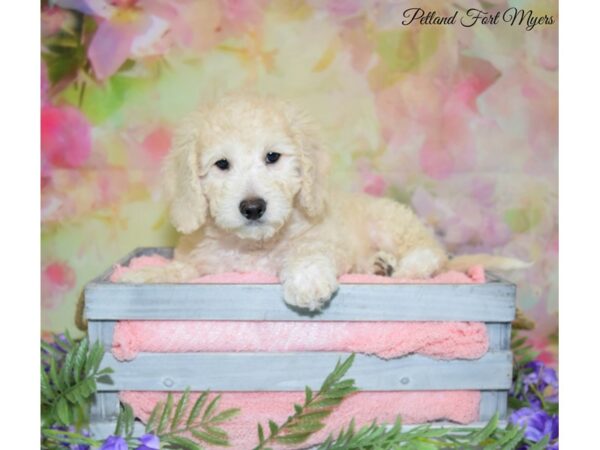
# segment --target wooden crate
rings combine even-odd
[[[300,315],[283,303],[280,285],[276,284],[130,284],[109,282],[112,267],[85,287],[85,312],[90,340],[103,342],[106,352],[102,365],[114,368],[111,385],[100,383],[91,414],[91,432],[99,438],[113,433],[119,407],[118,392],[124,390],[165,391],[181,391],[188,387],[195,391],[302,391],[306,385],[317,388],[339,358],[345,358],[348,354],[331,352],[257,353],[141,353],[133,361],[119,362],[110,353],[115,323],[120,320],[229,320],[314,321],[466,321],[485,322],[489,338],[489,351],[481,359],[444,361],[413,355],[387,361],[373,356],[357,355],[349,374],[362,391],[449,390],[481,390],[480,421],[475,426],[485,422],[497,412],[504,418],[507,411],[507,398],[512,376],[512,355],[510,349],[511,322],[515,315],[515,285],[488,273],[486,284],[343,284],[330,304],[322,313]],[[118,262],[124,266],[134,257],[158,253],[166,257],[172,257],[172,248],[139,248]],[[289,373],[295,373],[295,378],[290,380]]]

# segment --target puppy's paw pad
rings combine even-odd
[[[373,274],[381,276],[391,277],[394,272],[394,268],[397,263],[396,258],[392,254],[382,251],[378,251],[375,255],[372,262],[372,266]]]

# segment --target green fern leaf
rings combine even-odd
[[[224,422],[229,420],[239,414],[240,410],[239,408],[232,408],[223,411],[216,415],[210,419],[210,423],[214,423],[215,424]]]
[[[191,411],[186,423],[188,427],[192,425],[199,415],[203,406],[207,399],[208,395],[208,391],[204,391],[198,398],[194,404]]]
[[[62,424],[63,425],[71,425],[71,412],[69,408],[68,404],[65,398],[61,396],[58,400],[56,404],[56,415]]]
[[[156,430],[157,434],[162,434],[165,429],[170,417],[171,412],[173,404],[173,395],[169,392],[167,396],[167,399],[165,404]]]
[[[164,406],[164,402],[158,402],[153,409],[149,418],[146,424],[145,430],[147,434],[148,433],[156,428],[157,423],[156,423],[159,416]]]
[[[229,446],[229,442],[227,438],[223,438],[222,435],[217,435],[199,430],[195,429],[192,429],[191,432],[194,437],[199,440],[206,443],[218,446]]]
[[[49,377],[51,382],[53,386],[53,389],[57,391],[62,391],[62,385],[59,379],[57,367],[57,364],[55,360],[51,360],[50,364]]]
[[[135,417],[131,405],[125,404],[123,408],[124,422],[124,432],[125,436],[129,438],[133,435],[134,429]]]
[[[287,429],[294,432],[303,432],[314,433],[322,429],[327,425],[319,421],[300,421],[298,422],[287,426]]]
[[[278,425],[272,420],[269,420],[268,423],[269,428],[271,435],[276,435],[279,429]]]
[[[501,450],[514,450],[522,441],[524,436],[525,430],[524,428],[520,428],[519,431],[511,440],[501,447]]]
[[[210,418],[213,412],[217,406],[219,401],[221,397],[220,393],[219,395],[215,396],[211,402],[210,402],[205,411],[202,418],[202,421],[205,421]]]
[[[162,443],[169,445],[169,448],[188,450],[201,450],[202,448],[195,442],[190,439],[180,436],[170,436],[162,438]]]
[[[492,450],[500,448],[504,445],[512,440],[520,431],[520,427],[509,427],[502,431],[500,438],[495,441],[484,447],[484,450]]]
[[[64,361],[60,373],[61,385],[67,386],[71,384],[73,374],[73,370],[75,361],[73,352],[68,352],[64,359]]]
[[[318,408],[328,408],[336,406],[340,404],[343,399],[343,397],[339,397],[341,398],[324,398],[317,400],[313,401],[310,405],[311,407]]]
[[[306,406],[307,405],[312,401],[313,395],[312,390],[309,388],[311,387],[306,386],[305,389],[305,401],[304,405]]]
[[[491,435],[497,429],[499,416],[497,412],[482,429],[472,434],[469,438],[469,445],[476,446],[480,444]]]
[[[190,391],[188,387],[184,392],[177,404],[176,408],[171,425],[171,431],[175,430],[179,425],[188,402]]]
[[[74,373],[74,378],[75,382],[79,382],[83,374],[83,370],[86,362],[89,345],[87,337],[85,337],[75,346],[74,353],[74,365],[73,369]]]
[[[332,412],[328,409],[321,409],[319,410],[310,410],[299,415],[298,418],[301,419],[311,419],[315,420],[327,418],[331,413]]]
[[[276,436],[275,439],[278,443],[289,445],[294,444],[300,444],[306,441],[310,437],[311,433],[296,433],[279,436]]]
[[[41,378],[40,376],[41,383],[41,387],[42,401],[46,401],[49,402],[56,397],[56,395],[50,384],[50,379],[49,381],[48,375],[45,371],[43,367],[41,369]]]
[[[228,439],[228,436],[226,432],[222,429],[215,426],[207,425],[202,424],[204,425],[201,425],[204,430],[211,434],[216,435],[214,436],[219,436],[225,439]]]

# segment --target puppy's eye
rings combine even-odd
[[[266,154],[265,160],[266,164],[272,164],[276,163],[279,159],[281,155],[280,153],[274,152],[270,152]]]
[[[224,171],[229,169],[230,165],[228,160],[226,159],[219,159],[215,164],[219,169]]]

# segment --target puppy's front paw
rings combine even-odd
[[[338,288],[338,283],[335,271],[332,267],[323,268],[318,266],[313,265],[297,269],[286,274],[283,278],[283,286],[284,300],[290,305],[305,309],[312,311],[318,311],[329,300]]]
[[[442,268],[444,262],[444,258],[440,256],[440,254],[431,249],[425,248],[412,250],[404,255],[398,262],[394,271],[394,276],[400,278],[404,278],[421,279],[430,277]]]

